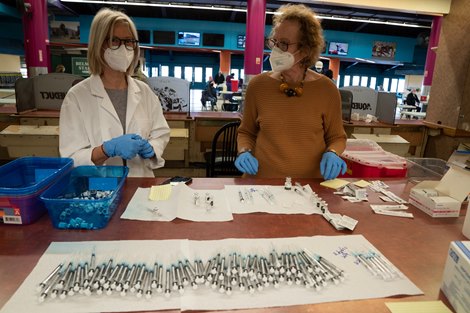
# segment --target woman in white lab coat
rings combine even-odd
[[[164,117],[160,101],[148,85],[130,77],[139,59],[139,49],[135,25],[129,17],[121,12],[105,8],[98,12],[91,25],[88,52],[88,60],[91,76],[72,87],[67,94],[62,105],[60,115],[60,156],[73,158],[75,166],[82,165],[127,165],[129,169],[129,176],[146,177],[154,177],[152,170],[164,166],[164,161],[161,157],[170,137],[170,130]]]

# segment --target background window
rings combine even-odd
[[[175,66],[174,69],[174,77],[177,78],[182,78],[182,70],[181,66]]]
[[[169,75],[169,66],[161,66],[161,76],[166,77],[170,76]]]

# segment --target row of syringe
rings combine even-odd
[[[404,276],[395,266],[378,254],[374,252],[370,252],[366,253],[355,253],[353,254],[360,263],[364,265],[365,268],[374,276],[376,276],[385,280],[392,280],[398,278],[403,278]]]
[[[156,262],[153,267],[149,267],[142,263],[131,265],[123,262],[114,264],[114,260],[110,259],[105,263],[95,266],[96,255],[92,254],[90,265],[86,262],[81,262],[75,265],[71,262],[64,268],[64,263],[58,265],[38,286],[39,302],[43,302],[47,297],[64,299],[77,293],[89,296],[93,293],[100,295],[104,293],[110,295],[118,293],[122,296],[126,296],[129,292],[135,294],[139,298],[143,296],[150,299],[155,291],[169,297],[173,291],[183,294],[185,286],[191,285],[192,289],[197,289],[199,285],[205,285],[228,295],[232,294],[232,288],[238,286],[239,290],[253,293],[269,286],[278,288],[283,281],[288,285],[301,285],[318,291],[330,283],[337,284],[345,279],[345,273],[329,261],[318,255],[314,255],[305,250],[294,253],[286,252],[279,255],[274,249],[268,257],[253,255],[244,256],[234,253],[225,256],[218,254],[204,264],[202,260],[195,260],[193,264],[189,260],[179,261],[164,269],[163,265]]]

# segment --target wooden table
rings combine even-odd
[[[50,243],[54,241],[153,240],[176,239],[209,240],[231,238],[269,238],[322,235],[349,235],[351,231],[337,231],[320,215],[277,215],[260,213],[240,215],[235,215],[233,221],[217,223],[190,222],[177,219],[171,222],[146,222],[118,219],[138,186],[147,187],[162,182],[165,178],[128,178],[124,187],[122,201],[107,227],[101,230],[62,230],[54,229],[48,216],[44,216],[38,221],[28,226],[8,225],[0,225],[0,276],[1,280],[0,307],[6,302],[29,274]],[[345,214],[360,221],[352,234],[361,234],[423,291],[425,295],[417,296],[397,297],[325,303],[275,308],[242,310],[236,312],[310,312],[335,313],[339,312],[390,313],[384,303],[394,301],[425,301],[442,299],[447,305],[447,300],[440,290],[441,281],[450,241],[466,239],[461,233],[464,217],[454,218],[434,219],[417,209],[412,207],[408,210],[415,215],[415,219],[406,219],[373,214],[368,203],[349,203],[344,201],[331,190],[318,185],[319,180],[297,180],[302,183],[310,183],[313,189],[328,202],[330,211]],[[196,178],[191,185],[196,189],[219,189],[228,184],[262,184],[277,185],[285,183],[282,179],[267,180],[243,179],[222,179]],[[413,185],[405,179],[391,180],[383,179],[397,195],[407,198],[409,190]],[[379,203],[377,195],[371,191],[369,198],[372,203]]]

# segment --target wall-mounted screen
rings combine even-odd
[[[206,46],[210,46],[223,47],[224,45],[224,34],[206,33],[204,33],[203,36],[203,45]]]
[[[137,30],[139,40],[139,44],[150,44],[150,31],[148,30]]]
[[[246,36],[244,35],[238,35],[237,38],[237,48],[245,48],[245,46]]]
[[[153,43],[156,44],[168,44],[172,45],[175,44],[175,32],[173,31],[153,31]]]
[[[200,33],[190,32],[178,32],[178,45],[193,46],[199,46],[200,44]]]
[[[330,42],[328,48],[328,52],[329,54],[338,55],[347,55],[348,53],[348,45],[347,43],[337,42]]]

